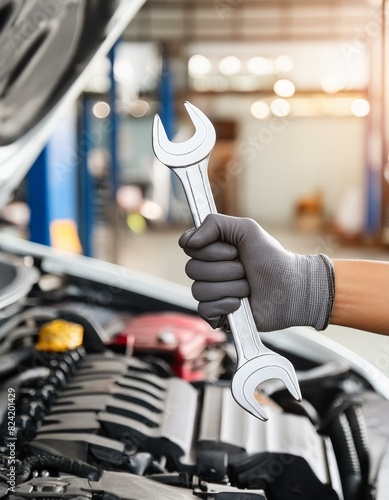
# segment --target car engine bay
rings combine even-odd
[[[11,256],[4,254],[2,260],[4,285],[0,329],[0,437],[0,498],[21,499],[70,498],[100,500],[133,499],[235,499],[375,499],[375,486],[388,436],[384,423],[389,402],[346,364],[335,360],[321,363],[284,351],[296,368],[304,400],[298,404],[278,381],[264,383],[257,397],[269,416],[268,422],[262,422],[244,411],[231,397],[230,382],[235,368],[236,354],[228,331],[213,330],[192,311],[139,297],[118,286],[107,286],[99,280],[63,273],[46,272],[40,255]]]

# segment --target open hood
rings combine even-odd
[[[107,54],[145,0],[0,0],[0,209],[8,202],[13,191],[18,185],[46,143],[54,124],[61,116],[61,112],[80,95],[86,84],[95,61]]]

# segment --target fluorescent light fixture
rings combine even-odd
[[[114,75],[116,80],[121,83],[126,82],[133,79],[134,75],[134,70],[133,66],[130,61],[126,60],[123,58],[119,58],[115,61],[114,66]]]
[[[141,215],[147,219],[152,220],[157,220],[161,218],[163,214],[162,209],[158,204],[149,200],[145,200],[141,207],[140,211]]]
[[[198,76],[202,76],[207,74],[211,71],[212,65],[210,60],[206,57],[200,54],[196,54],[191,56],[188,62],[188,70],[190,75],[194,77]]]
[[[293,61],[289,56],[285,55],[279,55],[275,60],[275,65],[277,70],[281,72],[286,72],[284,73],[291,71],[293,68]]]
[[[361,98],[357,99],[354,99],[351,103],[351,110],[353,114],[354,115],[358,117],[363,117],[368,115],[370,111],[370,106],[369,102],[365,99]]]
[[[103,101],[98,101],[100,102],[95,103],[92,109],[94,116],[100,119],[106,118],[108,116],[110,112],[110,108],[109,104]]]
[[[334,75],[327,75],[323,77],[322,76],[321,83],[322,89],[327,93],[332,94],[336,94],[334,93],[338,92],[343,89],[343,86],[339,78]]]
[[[234,56],[228,56],[221,59],[218,66],[221,73],[225,75],[233,75],[239,72],[241,68],[242,64],[240,59],[238,57]]]
[[[274,72],[275,69],[273,60],[260,56],[256,56],[251,58],[247,62],[247,68],[249,72],[255,75],[263,75],[275,73]]]
[[[270,113],[270,111],[269,107],[264,101],[258,100],[253,103],[250,108],[251,115],[258,119],[264,119],[268,117]]]
[[[275,82],[274,87],[274,91],[278,96],[283,97],[290,97],[294,95],[295,91],[295,85],[290,80],[284,79],[280,79]]]
[[[283,117],[288,116],[291,110],[291,106],[289,102],[287,100],[279,98],[280,99],[275,99],[271,102],[270,107],[271,110],[274,115],[279,117]]]
[[[144,116],[147,115],[150,110],[150,106],[149,106],[148,102],[147,102],[143,100],[136,100],[130,103],[129,110],[132,116],[139,118]]]

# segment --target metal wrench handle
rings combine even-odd
[[[199,227],[208,214],[217,212],[208,177],[208,166],[209,156],[200,162],[184,168],[175,167],[172,169],[179,178],[183,186],[194,221],[196,227]],[[248,298],[243,298],[239,309],[232,313],[228,314],[228,319],[230,327],[235,343],[237,354],[237,369],[247,361],[261,354],[271,353],[271,351],[262,344],[257,330]]]

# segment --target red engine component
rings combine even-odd
[[[168,359],[175,373],[182,378],[189,381],[203,380],[210,377],[211,360],[213,369],[220,364],[222,352],[216,347],[226,341],[226,334],[220,330],[213,330],[202,318],[181,313],[151,313],[137,316],[129,320],[116,342],[126,343],[128,348],[139,354],[157,354]]]

